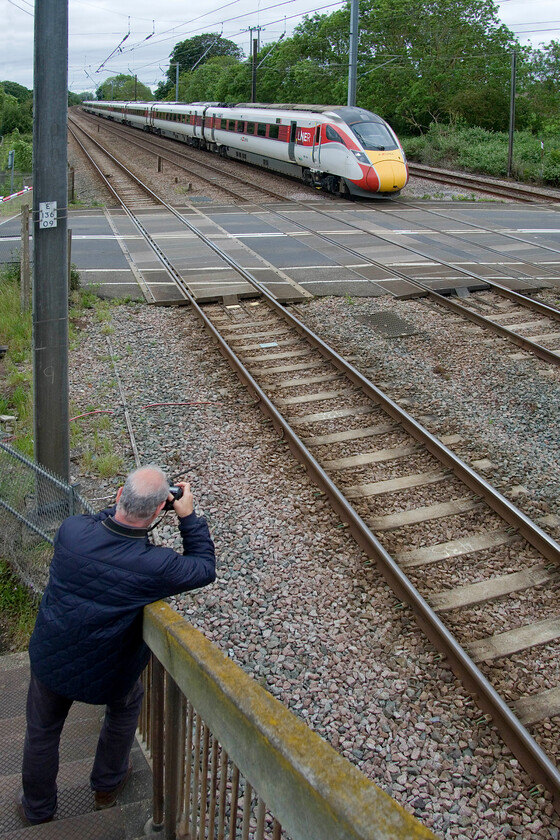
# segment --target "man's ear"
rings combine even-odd
[[[116,497],[116,502],[118,503],[122,494],[123,490],[123,488],[122,486],[118,489]]]

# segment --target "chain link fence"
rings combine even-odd
[[[39,596],[46,586],[55,532],[67,516],[84,513],[94,513],[93,508],[77,492],[76,488],[66,483],[21,454],[4,442],[0,441],[0,556],[7,560],[23,582]]]

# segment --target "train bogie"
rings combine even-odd
[[[334,193],[354,196],[395,195],[407,184],[408,174],[404,153],[394,132],[382,118],[361,108],[326,106],[240,104],[228,107],[220,103],[116,102],[85,102],[85,110],[138,128],[185,142],[193,146],[216,152],[224,156],[297,178],[309,184]]]

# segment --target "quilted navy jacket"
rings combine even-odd
[[[116,512],[113,507],[95,515],[72,516],[63,522],[55,538],[55,548],[48,581],[29,646],[31,666],[36,676],[54,692],[73,699],[96,704],[104,704],[126,695],[147,663],[150,652],[142,640],[142,610],[145,605],[170,595],[207,585],[215,580],[215,559],[214,546],[205,520],[193,513],[178,520],[183,543],[183,556],[171,549],[150,544],[146,529],[124,527],[111,517]]]

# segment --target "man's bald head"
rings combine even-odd
[[[135,470],[128,475],[119,498],[117,506],[117,513],[130,521],[142,523],[153,519],[157,512],[160,505],[168,498],[169,490],[168,480],[162,470],[157,465],[149,465]]]

